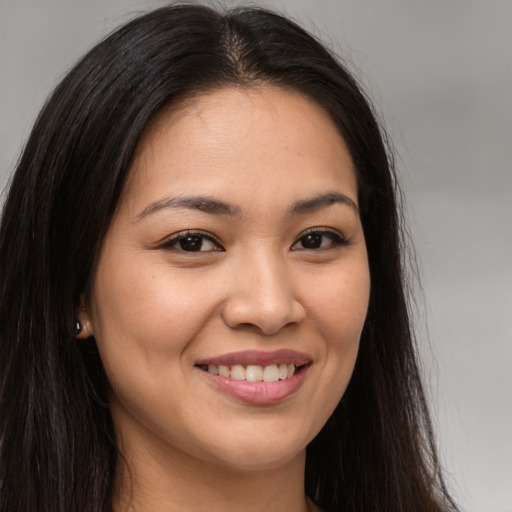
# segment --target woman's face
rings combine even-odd
[[[344,393],[353,370],[368,303],[370,283],[365,242],[358,212],[355,170],[346,147],[334,124],[320,108],[299,94],[272,87],[248,89],[227,88],[199,96],[162,115],[141,142],[119,205],[101,249],[86,310],[80,314],[87,333],[95,336],[111,389],[112,416],[125,451],[214,463],[237,469],[271,468],[303,456],[305,446],[319,432]]]

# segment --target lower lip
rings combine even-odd
[[[221,391],[245,403],[254,404],[266,405],[279,403],[295,393],[299,388],[303,382],[309,366],[304,366],[296,373],[292,377],[274,382],[265,382],[263,381],[251,382],[243,380],[238,380],[211,374],[203,370],[199,370],[207,379]]]

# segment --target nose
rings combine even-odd
[[[306,311],[302,303],[298,298],[295,292],[295,284],[285,262],[279,261],[279,258],[262,255],[253,255],[252,257],[242,259],[236,267],[232,269],[232,274],[228,289],[228,296],[221,311],[225,323],[232,329],[249,329],[256,330],[266,335],[271,335],[290,325],[299,325],[306,318]]]

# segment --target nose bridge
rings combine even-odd
[[[245,253],[238,258],[234,269],[227,302],[224,313],[226,322],[233,328],[250,325],[256,327],[265,334],[273,334],[286,325],[300,322],[304,316],[304,310],[296,296],[294,284],[290,270],[285,257],[272,248],[267,246]]]

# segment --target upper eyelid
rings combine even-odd
[[[217,245],[224,251],[223,243],[216,236],[211,233],[199,230],[193,230],[185,230],[177,232],[164,238],[157,244],[157,248],[169,246],[176,242],[181,238],[188,236],[200,236],[205,238]]]
[[[300,233],[292,244],[290,248],[291,250],[295,250],[294,247],[300,242],[302,238],[312,233],[317,233],[323,235],[331,235],[333,240],[333,245],[336,246],[349,245],[349,240],[342,232],[338,230],[333,228],[323,227],[313,227],[305,230]],[[318,251],[330,249],[326,247],[322,249],[304,249],[309,251],[310,250]]]
[[[156,244],[156,248],[167,247],[178,241],[180,238],[192,235],[200,236],[205,238],[217,245],[223,250],[225,250],[224,245],[218,237],[211,233],[206,231],[192,229],[180,231],[166,237]],[[339,237],[343,240],[347,240],[346,236],[340,231],[334,228],[323,226],[314,226],[306,229],[300,232],[295,238],[292,244],[292,248],[303,237],[311,233],[331,234],[335,236]]]
[[[294,244],[303,237],[311,233],[315,233],[328,234],[330,233],[344,239],[348,238],[339,230],[334,228],[324,227],[319,226],[315,227],[309,228],[299,233],[294,242]]]
[[[342,234],[337,229],[325,226],[316,226],[314,227],[308,228],[302,231],[299,235],[299,237],[302,235],[307,234],[311,232],[331,232],[335,234]]]

